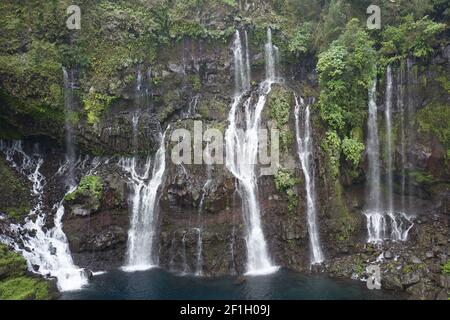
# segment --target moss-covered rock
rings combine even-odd
[[[0,212],[5,212],[9,218],[20,219],[29,213],[31,208],[31,198],[29,192],[29,190],[26,185],[15,171],[11,169],[3,159],[0,159],[0,181],[3,181],[0,184]]]
[[[289,120],[293,113],[293,96],[292,92],[281,86],[277,86],[271,91],[268,101],[268,109],[270,113],[270,117],[275,123],[277,128],[280,132],[280,144],[281,150],[285,150],[289,149],[292,144],[294,140],[294,135],[292,131],[289,126]]]
[[[54,298],[55,294],[55,288],[51,283],[43,279],[33,276],[27,275],[27,264],[23,257],[16,253],[11,251],[4,245],[0,243],[0,300],[46,300]]]
[[[71,214],[81,216],[87,216],[99,210],[103,193],[104,188],[102,180],[99,176],[89,175],[82,178],[76,190],[71,193],[67,194],[64,198],[64,200],[69,207]]]

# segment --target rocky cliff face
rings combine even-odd
[[[209,166],[205,164],[177,164],[170,160],[175,142],[169,139],[175,129],[186,129],[192,133],[195,121],[202,121],[203,130],[214,127],[223,133],[228,125],[227,117],[234,92],[232,52],[228,43],[183,37],[182,41],[173,42],[159,49],[157,61],[146,61],[123,67],[122,77],[111,79],[114,89],[114,99],[94,124],[87,117],[74,120],[74,139],[81,159],[90,156],[84,167],[82,159],[77,166],[78,190],[63,200],[66,211],[63,222],[75,265],[96,271],[116,268],[124,265],[130,221],[131,190],[125,173],[117,163],[120,158],[154,155],[158,147],[160,133],[169,127],[165,143],[167,147],[164,180],[158,195],[159,218],[155,245],[161,267],[179,273],[199,273],[209,276],[244,273],[247,253],[241,199],[236,187],[236,181],[224,164]],[[329,156],[323,146],[327,130],[317,103],[312,105],[315,171],[318,199],[318,226],[326,262],[311,271],[326,272],[337,277],[365,278],[367,265],[378,263],[382,270],[384,288],[407,291],[415,298],[447,298],[450,280],[440,267],[450,258],[449,208],[450,182],[448,145],[435,129],[437,125],[448,126],[448,110],[440,117],[441,111],[448,107],[448,90],[443,83],[449,70],[449,47],[435,53],[432,62],[413,61],[414,80],[397,79],[395,86],[409,93],[407,104],[414,104],[414,110],[410,115],[411,125],[406,163],[402,162],[400,109],[394,110],[394,188],[396,202],[407,201],[414,210],[415,220],[407,242],[386,242],[380,246],[366,243],[367,237],[366,219],[364,215],[367,168],[366,159],[355,168],[345,160],[339,161],[340,176],[333,176]],[[277,265],[304,272],[310,272],[310,253],[307,222],[304,179],[296,152],[293,93],[317,102],[319,91],[314,57],[306,55],[302,61],[282,61],[283,82],[274,86],[264,110],[262,124],[265,129],[278,124],[283,142],[280,152],[281,168],[290,167],[286,177],[295,182],[286,188],[277,187],[276,176],[262,176],[257,179],[263,229],[272,258]],[[65,179],[56,175],[64,154],[61,147],[64,133],[60,128],[47,128],[48,122],[39,123],[19,117],[9,113],[4,117],[12,127],[27,128],[21,132],[31,142],[40,140],[49,163],[45,173],[48,179],[46,204],[52,214],[51,206],[65,197],[61,190]],[[30,199],[18,174],[0,158],[0,177],[2,181],[13,181],[6,192],[0,184],[0,230],[7,229],[11,223],[21,219],[21,211],[28,211]],[[261,48],[255,40],[250,45],[250,58],[252,74],[252,95],[257,91],[257,85],[264,77],[264,60]],[[74,67],[75,85],[84,95],[96,93],[94,78],[88,91],[81,80],[85,75]],[[280,101],[286,101],[288,118],[284,124],[277,123]],[[88,184],[81,188],[83,177],[94,177],[102,189],[99,194]],[[384,90],[378,90],[379,119],[385,107]],[[380,124],[380,137],[383,153],[386,140],[385,128]],[[401,181],[404,176],[411,188],[401,196]],[[83,101],[76,101],[75,110],[82,111]],[[386,161],[383,157],[381,170],[385,180]],[[139,71],[143,88],[136,89]],[[360,128],[361,141],[367,134],[365,128]],[[6,106],[12,104],[7,98],[0,96]],[[384,80],[379,80],[379,88],[384,88]],[[10,191],[18,195],[12,201]],[[40,139],[41,135],[51,138]]]

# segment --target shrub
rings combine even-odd
[[[322,141],[321,146],[327,156],[329,162],[328,166],[330,173],[333,178],[337,178],[339,171],[340,161],[341,141],[339,137],[335,131],[328,131],[324,140]]]
[[[367,98],[367,94],[369,86],[375,77],[376,67],[376,53],[373,47],[373,42],[365,31],[361,27],[357,19],[353,19],[347,25],[345,32],[335,41],[331,45],[327,50],[320,54],[317,66],[319,77],[319,83],[321,91],[319,99],[320,116],[326,123],[328,127],[343,137],[349,134],[353,128],[362,126],[366,115]]]
[[[344,155],[346,160],[350,162],[355,168],[359,165],[363,151],[365,150],[365,145],[362,143],[358,141],[351,138],[346,137],[342,142],[342,151]]]
[[[64,199],[67,201],[73,201],[79,196],[93,197],[97,199],[101,198],[103,194],[103,185],[102,181],[100,177],[93,175],[88,176],[84,176],[81,180],[77,188],[74,192],[67,194]]]

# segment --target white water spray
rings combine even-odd
[[[368,180],[369,190],[367,201],[367,209],[365,213],[367,219],[368,241],[371,242],[382,242],[385,236],[386,221],[384,212],[381,211],[380,175],[380,164],[379,139],[377,119],[376,88],[376,81],[375,79],[369,91],[369,109],[368,126],[367,149],[369,172]]]
[[[296,131],[296,137],[298,148],[298,154],[305,180],[305,184],[307,203],[307,213],[308,229],[310,241],[311,259],[311,264],[319,264],[323,262],[324,258],[319,239],[319,234],[317,220],[316,194],[314,177],[313,154],[313,142],[310,121],[310,106],[305,104],[302,98],[295,95],[295,109]],[[303,121],[303,125],[301,126],[300,121],[302,117]]]
[[[257,179],[255,169],[259,140],[259,129],[262,111],[266,102],[267,96],[271,89],[271,85],[274,80],[275,55],[270,52],[274,51],[269,37],[266,46],[266,65],[270,65],[266,80],[261,84],[259,97],[255,105],[251,105],[251,97],[244,102],[245,114],[245,127],[244,134],[239,134],[238,125],[237,108],[241,105],[243,94],[248,88],[249,79],[245,77],[251,73],[247,68],[249,64],[243,62],[249,54],[243,54],[239,33],[237,31],[233,49],[235,65],[236,93],[229,115],[229,125],[225,133],[226,147],[226,166],[239,182],[238,190],[241,196],[246,227],[247,261],[247,275],[269,274],[279,269],[271,263],[261,224],[261,214],[258,200]]]
[[[154,158],[153,168],[151,177],[150,178],[151,160],[149,156],[141,169],[139,165],[138,157],[129,158],[120,160],[119,164],[126,172],[130,174],[130,186],[132,190],[132,194],[130,200],[132,209],[131,216],[131,225],[128,234],[127,253],[126,264],[123,269],[126,271],[133,271],[146,270],[157,265],[157,259],[154,254],[153,243],[156,235],[157,223],[157,209],[158,192],[163,180],[165,168],[165,134],[160,137],[160,146]]]
[[[390,66],[388,66],[386,76],[386,98],[385,105],[386,103],[385,111],[386,133],[386,143],[387,175],[387,212],[392,213],[394,209],[393,206],[393,168],[392,145],[392,106],[393,86],[392,71]]]
[[[44,161],[38,154],[29,155],[23,151],[21,142],[17,141],[12,143],[11,147],[4,149],[7,161],[15,168],[29,179],[32,184],[32,193],[36,198],[36,204],[27,217],[24,226],[14,225],[12,227],[24,246],[20,246],[16,243],[10,242],[24,257],[27,262],[29,270],[35,272],[33,266],[38,266],[37,273],[41,274],[45,276],[49,275],[57,278],[57,284],[60,291],[78,290],[88,283],[88,281],[85,270],[77,267],[73,262],[67,239],[62,228],[62,218],[64,214],[64,208],[62,201],[54,206],[56,210],[56,214],[54,218],[54,228],[47,230],[46,225],[47,214],[43,210],[45,178],[40,171]],[[21,165],[15,162],[15,158],[22,159]],[[74,191],[74,186],[69,192]]]

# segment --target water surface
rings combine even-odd
[[[286,270],[281,270],[272,275],[239,278],[235,277],[206,278],[191,276],[185,276],[173,274],[160,269],[152,269],[147,271],[137,272],[126,272],[118,270],[95,276],[91,280],[88,286],[81,290],[63,293],[60,299],[139,299],[208,300],[264,299],[291,300],[316,299],[362,299],[366,300],[383,299],[396,299],[392,294],[378,290],[368,290],[364,282],[347,280],[338,280],[319,275],[302,274]]]

